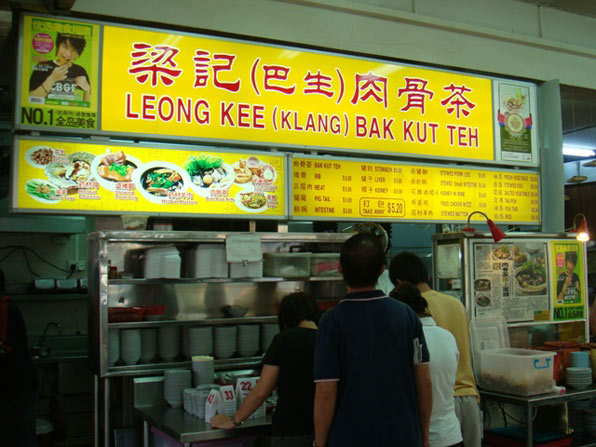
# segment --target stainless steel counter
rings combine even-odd
[[[249,419],[241,426],[231,430],[213,429],[202,420],[187,413],[181,408],[174,408],[166,406],[135,407],[135,414],[144,421],[144,446],[149,446],[149,425],[160,430],[179,442],[183,443],[185,447],[190,446],[190,443],[255,435],[268,435],[270,432],[271,418],[270,414],[263,418]]]

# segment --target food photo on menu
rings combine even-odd
[[[116,193],[115,200],[132,197],[136,202],[138,196],[152,203],[166,206],[173,203],[191,206],[197,204],[195,195],[209,202],[231,202],[244,213],[260,213],[277,206],[276,195],[270,196],[276,189],[277,171],[271,164],[253,155],[235,158],[229,164],[224,160],[225,154],[199,152],[187,156],[184,162],[179,165],[168,161],[154,160],[143,161],[131,154],[130,148],[105,148],[101,154],[80,151],[71,153],[57,146],[39,145],[28,149],[24,156],[30,166],[42,170],[43,174],[27,180],[25,187],[27,194],[38,202],[55,205],[69,195],[69,200],[75,200],[78,191],[94,189],[93,193],[106,198],[104,190]],[[86,196],[79,194],[79,199]]]

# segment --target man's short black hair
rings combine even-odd
[[[575,267],[577,264],[577,252],[573,251],[568,251],[566,252],[565,253],[565,261],[567,262],[571,262]]]
[[[393,284],[396,284],[398,279],[409,283],[415,285],[422,283],[428,283],[429,279],[428,271],[422,259],[413,253],[409,252],[401,252],[394,256],[390,263],[389,272],[389,277]]]
[[[77,52],[80,57],[86,45],[86,40],[82,37],[84,36],[62,33],[58,33],[56,39],[56,53],[59,47],[62,43],[69,43]]]
[[[340,263],[342,268],[344,280],[348,287],[357,288],[375,286],[385,263],[385,258],[383,248],[378,238],[370,233],[359,233],[349,239],[343,244],[340,255]]]
[[[309,294],[302,292],[296,292],[286,295],[282,300],[279,307],[278,319],[280,330],[284,330],[297,327],[301,321],[312,321],[318,324],[320,313],[317,305],[314,299]]]
[[[2,270],[0,268],[0,295],[4,295],[6,291],[6,283],[5,276]]]

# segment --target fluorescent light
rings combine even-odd
[[[594,151],[594,150],[591,149],[575,147],[563,146],[563,154],[565,155],[583,157],[593,157],[596,155]]]

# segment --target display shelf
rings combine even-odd
[[[211,283],[253,283],[258,282],[260,283],[290,281],[307,281],[311,282],[324,281],[339,281],[343,280],[343,276],[320,276],[316,277],[293,278],[271,277],[245,278],[208,278],[204,279],[196,278],[181,278],[173,279],[159,278],[153,279],[141,278],[119,279],[110,279],[107,285],[135,285],[180,284]]]
[[[74,293],[54,292],[45,292],[41,293],[19,294],[13,294],[9,297],[14,300],[23,302],[28,301],[79,301],[88,300],[88,294],[79,292]]]
[[[253,317],[229,318],[203,319],[201,320],[168,320],[148,321],[132,322],[108,323],[108,329],[123,329],[144,328],[166,326],[200,326],[223,325],[259,324],[260,323],[277,323],[277,316],[255,316]]]
[[[190,360],[184,360],[180,361],[140,364],[131,365],[115,366],[109,367],[107,376],[136,376],[153,374],[158,373],[162,373],[166,370],[181,368],[190,368],[192,363]],[[216,371],[251,368],[261,365],[263,357],[261,354],[257,356],[240,358],[220,359],[214,359],[214,366]]]

